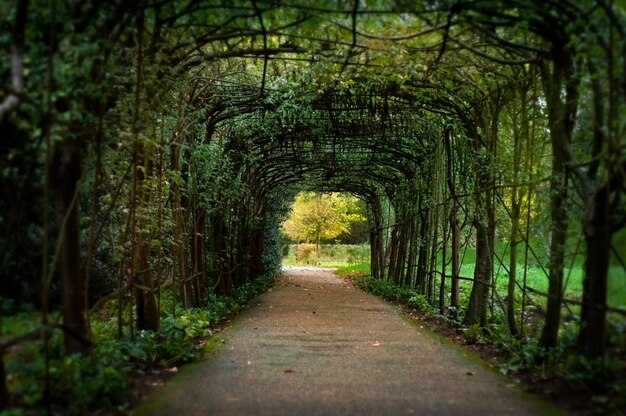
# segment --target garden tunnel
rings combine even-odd
[[[367,202],[372,277],[412,288],[436,312],[466,327],[499,326],[516,343],[537,339],[540,348],[555,348],[564,329],[576,322],[576,350],[592,360],[623,347],[624,288],[626,245],[624,112],[626,107],[626,12],[612,1],[430,1],[418,2],[361,0],[308,2],[263,0],[224,2],[61,2],[53,11],[22,0],[0,5],[0,23],[10,28],[0,40],[3,60],[13,65],[1,67],[0,114],[2,185],[1,213],[3,273],[7,276],[0,293],[10,304],[34,303],[45,317],[50,305],[60,307],[67,352],[92,353],[90,314],[115,304],[119,336],[139,330],[158,330],[165,303],[188,309],[202,306],[211,296],[230,295],[276,273],[280,267],[280,225],[299,190],[350,192]],[[541,328],[530,326],[528,307],[540,313]],[[531,272],[541,276],[529,282]]]
[[[374,276],[382,277],[384,273],[381,197],[392,201],[403,185],[420,182],[431,175],[437,162],[446,162],[434,158],[436,149],[434,142],[443,135],[443,122],[424,115],[415,103],[395,93],[393,88],[377,89],[343,92],[327,91],[310,102],[310,109],[303,105],[299,114],[290,115],[291,120],[272,120],[268,123],[278,125],[278,130],[251,139],[251,153],[256,155],[257,165],[251,167],[261,195],[277,187],[286,187],[323,191],[350,192],[367,202],[371,216],[372,271]],[[398,275],[393,278],[402,283],[411,279],[416,265],[403,266],[395,265]],[[253,115],[253,125],[263,125],[271,115]],[[406,235],[399,238],[410,239],[414,237]],[[411,217],[401,221],[414,221]]]

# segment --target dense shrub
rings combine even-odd
[[[10,410],[11,414],[45,414],[44,407],[49,404],[55,413],[72,415],[94,412],[98,409],[114,408],[122,412],[128,404],[132,391],[128,382],[132,376],[141,374],[151,367],[169,367],[196,360],[206,351],[201,341],[211,337],[213,328],[227,317],[239,311],[246,302],[270,288],[275,274],[268,274],[252,282],[242,285],[230,296],[209,295],[205,307],[186,310],[179,306],[163,308],[160,331],[140,331],[132,336],[128,334],[118,340],[116,321],[108,316],[102,319],[94,317],[92,327],[96,341],[92,357],[76,355],[64,356],[61,331],[55,331],[50,341],[50,389],[46,399],[44,390],[45,370],[42,340],[25,344],[6,357],[6,368],[11,380],[10,387],[14,400],[21,405]],[[172,304],[171,295],[163,295],[163,305]]]
[[[309,264],[315,260],[316,254],[316,244],[302,243],[297,245],[296,250],[296,261],[299,263]]]

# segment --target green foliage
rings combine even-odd
[[[427,314],[433,314],[435,313],[432,307],[424,296],[407,286],[399,286],[390,281],[381,279],[374,279],[370,277],[362,276],[353,280],[353,283],[360,288],[375,295],[391,301],[397,302],[420,311]]]
[[[363,244],[361,245],[353,245],[348,247],[346,251],[348,258],[348,263],[361,263],[369,259],[370,255],[370,249],[369,245]]]
[[[361,244],[357,245],[347,244],[324,244],[320,245],[319,249],[313,244],[302,243],[297,245],[291,245],[289,250],[283,260],[283,265],[309,265],[313,264],[322,267],[342,267],[348,264],[353,263],[357,264],[362,263],[369,262],[370,250],[369,244]]]
[[[88,409],[109,408],[125,402],[128,396],[128,378],[131,366],[120,348],[124,346],[123,342],[105,343],[97,346],[92,357],[76,355],[62,356],[60,344],[61,336],[53,336],[51,348],[53,355],[50,361],[49,373],[51,382],[48,394],[48,403],[54,408],[65,409],[66,414],[82,414]],[[44,391],[42,383],[45,377],[45,369],[42,354],[42,342],[38,341],[21,348],[7,357],[7,371],[13,375],[10,387],[11,393],[17,397],[24,408],[34,412],[44,404]]]
[[[290,192],[285,190],[277,191],[271,192],[267,199],[269,211],[265,219],[263,231],[263,248],[262,259],[263,271],[266,276],[273,276],[279,272],[281,267],[284,247],[287,245],[283,234],[281,231],[281,225],[287,216],[289,211],[291,199],[294,195]]]
[[[357,263],[355,264],[351,264],[339,267],[335,270],[335,274],[341,277],[350,276],[363,276],[370,275],[371,272],[369,263]]]
[[[306,243],[296,244],[296,250],[295,259],[297,263],[309,265],[315,258],[317,253],[315,244]]]
[[[330,240],[348,231],[351,223],[365,220],[364,216],[358,212],[357,199],[353,196],[339,193],[321,194],[309,192],[301,192],[296,197],[289,216],[283,225],[283,231],[295,241],[301,241],[314,242],[318,244],[324,240]]]
[[[123,410],[132,393],[129,383],[130,378],[138,375],[152,367],[168,367],[182,364],[198,359],[204,352],[203,344],[199,341],[212,337],[212,329],[227,317],[237,313],[246,302],[269,288],[273,282],[273,275],[268,275],[241,286],[230,297],[213,295],[208,296],[205,307],[186,310],[177,305],[174,315],[168,310],[164,310],[159,332],[140,331],[136,335],[116,339],[116,321],[107,319],[94,319],[93,329],[96,342],[93,356],[63,355],[61,331],[54,332],[51,341],[50,383],[49,402],[54,409],[61,409],[66,415],[82,414],[105,408]],[[10,391],[20,401],[23,411],[36,412],[45,406],[43,384],[45,370],[41,340],[24,345],[6,356],[6,368],[11,377]],[[4,326],[14,335],[26,332],[23,314],[12,318],[6,318]],[[26,321],[32,323],[34,318],[31,314]]]
[[[463,329],[463,333],[464,339],[467,344],[482,344],[486,343],[486,339],[484,335],[484,329],[480,324],[476,323],[469,326]]]
[[[508,356],[505,361],[499,364],[498,369],[503,374],[514,374],[534,367],[537,361],[537,353],[538,349],[537,342],[530,342],[521,343],[518,339],[507,336],[504,342],[497,344]]]

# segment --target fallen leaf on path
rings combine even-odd
[[[286,373],[293,373],[296,371],[290,368],[286,368],[288,369],[284,369],[283,372]]]
[[[374,341],[376,342],[372,343],[372,346],[374,347],[378,347],[382,344],[378,341]]]

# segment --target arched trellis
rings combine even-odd
[[[467,95],[458,90],[421,82],[407,81],[405,86],[370,87],[365,83],[346,88],[331,87],[321,93],[301,86],[301,98],[291,102],[296,108],[284,109],[272,92],[249,89],[247,93],[230,95],[220,91],[219,83],[214,85],[215,91],[198,107],[206,106],[207,130],[224,142],[224,154],[238,168],[251,191],[249,220],[254,222],[268,213],[268,201],[278,188],[346,191],[361,196],[368,204],[371,215],[372,274],[414,286],[444,313],[450,305],[456,310],[459,305],[459,279],[472,280],[472,292],[465,322],[486,324],[487,313],[505,302],[494,298],[494,268],[497,200],[506,207],[502,193],[498,191],[499,179],[495,160],[499,141],[498,128],[506,95],[503,91],[516,86],[516,82],[505,80]],[[462,245],[471,240],[476,245],[477,255],[474,277],[460,276],[459,263]],[[259,233],[254,237],[239,236],[239,240],[253,241],[250,266],[236,271],[259,271],[262,237]],[[510,188],[527,188],[530,196],[532,186],[513,183]],[[235,253],[218,257],[236,258]],[[239,252],[247,253],[240,242]],[[240,232],[253,232],[243,227]],[[234,270],[232,264],[224,270]],[[445,301],[449,290],[450,302]],[[524,297],[528,293],[524,284]]]
[[[436,260],[437,228],[429,225],[434,219],[430,205],[440,206],[443,194],[430,194],[431,179],[438,177],[436,171],[445,165],[441,136],[446,124],[443,116],[423,109],[407,94],[393,84],[385,88],[358,86],[350,90],[330,89],[307,101],[302,112],[279,117],[280,111],[269,114],[264,110],[249,114],[253,126],[273,126],[269,129],[252,129],[248,136],[240,137],[236,130],[231,131],[234,141],[244,143],[253,156],[250,169],[260,196],[277,187],[286,186],[304,189],[347,191],[359,196],[367,202],[370,214],[372,274],[380,278],[387,276],[398,283],[414,285],[434,294],[434,275],[432,269]],[[395,225],[384,224],[391,212],[383,212],[383,204],[394,211]]]
[[[278,120],[272,123],[279,126],[277,130],[266,132],[255,132],[248,138],[252,152],[263,162],[258,175],[271,181],[272,173],[263,173],[264,169],[274,172],[307,170],[311,167],[327,181],[333,178],[352,177],[369,178],[381,183],[385,187],[391,188],[404,178],[412,178],[415,174],[415,168],[427,157],[434,132],[433,125],[426,125],[420,120],[421,115],[411,102],[384,90],[373,89],[357,94],[350,92],[338,92],[326,93],[313,101],[305,114],[291,115],[298,120]],[[264,113],[251,115],[254,124],[263,125],[269,116]]]
[[[584,293],[580,305],[579,349],[591,360],[605,355],[607,311],[623,313],[607,306],[607,278],[614,233],[624,226],[624,131],[619,119],[624,107],[624,10],[612,1],[546,2],[526,1],[505,3],[461,2],[417,9],[398,1],[396,9],[380,13],[382,25],[360,25],[372,10],[349,11],[341,1],[329,10],[291,1],[289,6],[270,1],[215,4],[215,9],[169,2],[120,4],[92,3],[87,13],[68,2],[58,3],[57,12],[31,7],[26,20],[27,0],[8,4],[7,22],[16,14],[15,30],[0,43],[11,53],[13,86],[2,90],[1,127],[18,151],[3,154],[3,164],[22,152],[41,173],[15,165],[16,178],[8,189],[30,188],[30,177],[47,177],[44,207],[56,197],[62,233],[43,224],[44,245],[65,240],[55,260],[43,248],[44,301],[59,259],[64,323],[67,328],[68,351],[89,354],[90,334],[85,292],[103,223],[133,223],[125,236],[105,247],[113,251],[128,244],[119,261],[120,292],[136,296],[137,325],[156,330],[160,315],[155,301],[163,271],[158,266],[156,287],[151,283],[150,255],[161,250],[150,246],[150,213],[168,211],[172,218],[159,217],[176,225],[159,236],[176,235],[169,253],[178,270],[171,273],[183,290],[186,308],[197,303],[204,289],[194,279],[205,278],[224,293],[261,273],[260,265],[270,224],[277,225],[282,197],[275,192],[289,184],[364,193],[373,210],[382,200],[396,224],[373,226],[385,232],[386,243],[373,274],[416,285],[430,298],[438,275],[440,300],[448,275],[458,275],[459,228],[473,235],[479,252],[467,323],[486,323],[486,297],[492,287],[496,210],[515,194],[519,235],[510,231],[511,244],[522,237],[528,254],[528,229],[520,220],[541,187],[551,200],[544,204],[550,226],[548,305],[541,346],[556,347],[562,312],[568,226],[578,224],[584,250]],[[499,125],[504,100],[526,80],[534,78],[531,103],[541,102],[551,168],[545,169],[551,185],[532,183],[532,168],[500,183],[497,169]],[[319,78],[325,90],[299,106],[314,112],[326,112],[327,117],[295,117],[284,126],[268,125],[256,112],[272,113],[282,105],[272,94],[272,74],[282,77],[289,67],[272,67],[273,59],[294,63],[295,72],[322,65],[309,80]],[[102,148],[131,159],[118,188],[133,187],[126,216],[116,192],[112,193],[102,166]],[[262,68],[228,66],[234,80],[251,68],[248,83],[221,82],[224,71],[219,59],[262,60]],[[99,222],[100,195],[116,194],[110,210],[119,216]],[[321,16],[315,23],[330,31],[322,40],[300,25]],[[160,100],[180,83],[196,83],[182,93],[189,98]],[[92,161],[84,156],[95,157],[96,174],[81,184],[80,167]],[[87,254],[81,253],[81,215],[90,222]],[[223,174],[208,187],[196,178],[218,166]],[[35,234],[19,225],[9,227],[6,247],[11,248],[12,236]],[[219,162],[207,169],[200,153],[209,147]],[[263,131],[243,130],[237,121],[248,117]],[[507,300],[492,296],[491,308],[513,300],[516,291],[510,289]],[[437,261],[438,250],[444,259],[451,253],[452,273]],[[580,144],[590,153],[580,157],[569,149]],[[399,79],[399,86],[379,86],[381,79]],[[347,32],[340,20],[352,13],[352,27]],[[90,198],[79,188],[94,178]],[[367,67],[381,72],[363,83]],[[52,36],[39,36],[41,27],[53,27]],[[210,267],[201,263],[203,250],[210,253]],[[177,119],[164,129],[162,115]],[[20,219],[25,199],[12,211]],[[507,312],[508,323],[515,322],[514,309]],[[59,16],[67,17],[68,25],[57,25]],[[91,213],[79,212],[91,200]],[[400,17],[410,25],[394,25]],[[213,239],[203,248],[202,237]],[[307,89],[294,83],[299,94]],[[0,405],[7,400],[0,390]]]
[[[331,88],[302,102],[301,112],[289,113],[284,117],[264,111],[250,113],[252,124],[271,127],[236,140],[245,140],[253,158],[251,168],[262,194],[276,187],[289,186],[305,189],[349,191],[367,201],[371,214],[372,275],[415,287],[434,303],[438,302],[441,313],[447,311],[446,296],[450,293],[450,305],[456,310],[459,305],[459,279],[472,280],[472,291],[464,322],[486,324],[488,309],[494,310],[488,303],[489,293],[493,298],[496,221],[496,204],[503,196],[497,191],[496,152],[498,145],[498,129],[506,85],[496,83],[490,91],[474,91],[471,96],[461,96],[452,90],[421,84],[411,85],[411,93],[396,86],[370,88],[358,85],[349,90]],[[461,235],[469,233],[470,225],[476,246],[476,265],[473,277],[460,276]],[[383,227],[382,201],[391,209],[394,224]],[[459,213],[464,220],[459,225]]]

